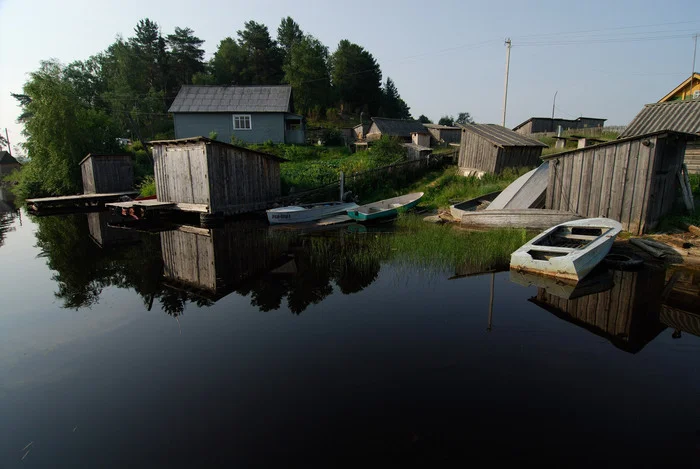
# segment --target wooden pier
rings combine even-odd
[[[33,213],[49,212],[54,213],[79,211],[81,209],[91,209],[97,207],[104,207],[106,203],[117,201],[122,197],[132,197],[137,195],[138,191],[128,191],[124,192],[83,194],[68,196],[38,198],[26,199],[27,208]]]

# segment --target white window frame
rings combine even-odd
[[[233,130],[237,130],[246,131],[252,130],[252,119],[250,114],[234,114],[232,118],[233,120]],[[244,123],[247,118],[248,127],[237,127],[237,122],[240,124],[242,120]]]

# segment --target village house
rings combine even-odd
[[[538,141],[517,133],[500,125],[492,124],[467,124],[462,126],[462,133],[458,163],[461,173],[467,175],[488,173],[497,175],[507,168],[532,167],[539,165],[541,152],[546,145]]]
[[[412,143],[412,133],[429,135],[428,130],[419,121],[387,118],[373,117],[371,125],[365,136],[367,141],[377,140],[384,136],[396,137],[406,143]]]
[[[513,130],[520,134],[526,135],[534,133],[557,132],[560,125],[563,131],[594,128],[602,128],[607,119],[586,117],[580,117],[576,119],[566,119],[543,117],[532,117],[513,128]]]
[[[294,113],[292,93],[292,89],[290,85],[268,86],[203,86],[185,85],[180,90],[169,110],[173,114],[175,134],[176,139],[215,135],[218,141],[231,143],[233,138],[249,143],[263,143],[269,141],[276,143],[304,144],[306,140],[303,116]]]
[[[21,168],[21,164],[8,152],[3,150],[0,153],[0,179],[5,176],[18,169]]]
[[[700,73],[695,72],[691,77],[689,77],[658,101],[658,103],[662,103],[671,101],[692,99],[696,99],[700,98]]]
[[[644,134],[668,130],[699,135],[698,140],[687,142],[685,153],[685,163],[690,173],[700,173],[700,99],[695,100],[679,100],[647,104],[632,121],[622,133],[619,138],[640,136]]]

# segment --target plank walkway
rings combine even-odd
[[[27,207],[32,211],[36,212],[44,210],[74,207],[85,207],[101,205],[111,201],[116,201],[125,196],[130,197],[137,195],[137,191],[129,191],[125,192],[87,194],[82,194],[67,196],[36,198],[26,200]]]

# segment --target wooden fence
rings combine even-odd
[[[459,152],[455,151],[448,153],[431,155],[421,159],[401,162],[367,171],[353,173],[344,175],[344,192],[351,192],[354,196],[373,191],[381,187],[389,186],[398,188],[415,180],[430,170],[450,165],[456,164]],[[327,183],[312,189],[286,195],[274,200],[281,205],[301,203],[310,203],[331,200],[337,200],[340,196],[340,176],[337,181]]]

